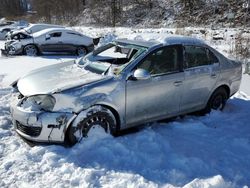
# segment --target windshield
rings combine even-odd
[[[23,33],[18,33],[13,35],[12,34],[11,39],[17,40],[24,39],[28,39],[32,37]]]
[[[32,33],[31,26],[23,29],[29,34],[31,34]]]
[[[98,74],[104,74],[108,73],[118,75],[130,62],[136,58],[143,52],[148,48],[130,44],[118,43],[110,43],[106,45],[98,48],[99,49],[94,50],[93,53],[81,59],[77,62],[79,66],[83,67],[86,70],[97,73]]]

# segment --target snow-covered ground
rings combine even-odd
[[[9,84],[32,69],[54,63],[59,63],[63,60],[72,59],[72,57],[62,57],[52,56],[31,58],[33,57],[0,57],[0,187],[120,187],[163,187],[170,188],[174,187],[197,188],[203,187],[207,188],[214,187],[218,188],[237,187],[245,187],[250,186],[250,123],[249,119],[250,111],[250,76],[244,74],[240,91],[229,100],[223,112],[213,112],[203,117],[189,116],[166,123],[158,123],[148,124],[139,131],[115,138],[106,135],[99,139],[95,137],[85,140],[71,148],[65,148],[59,145],[43,145],[31,147],[18,136],[13,129],[9,109],[11,97]],[[157,34],[167,33],[164,29],[135,31],[130,29],[119,29],[114,32],[121,37],[136,38],[157,38]],[[89,35],[95,33],[100,35],[109,32],[101,42],[104,43],[111,40],[115,37],[111,29],[95,29],[77,28]],[[223,45],[214,46],[223,50]],[[0,42],[1,48],[4,42]]]

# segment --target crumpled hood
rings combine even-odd
[[[49,66],[35,70],[18,80],[17,85],[18,89],[22,95],[27,96],[35,95],[40,94],[48,94],[57,92],[86,84],[104,79],[106,78],[104,76],[87,71],[82,68],[78,67],[73,61],[65,62]]]
[[[12,44],[15,43],[21,43],[17,40],[15,40],[11,39],[13,40],[8,40],[5,42],[5,46],[6,44],[7,46]]]

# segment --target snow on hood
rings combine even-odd
[[[100,80],[104,79],[104,76],[93,73],[85,70],[77,66],[73,61],[68,61],[70,62],[65,62],[41,68],[31,72],[25,76],[18,80],[17,86],[19,91],[25,96],[28,96],[40,94],[46,94],[53,93],[68,89],[86,84]]]

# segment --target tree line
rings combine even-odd
[[[55,23],[57,24],[68,23],[72,25],[76,24],[84,20],[88,20],[88,23],[99,25],[111,26],[122,25],[130,22],[134,22],[142,20],[146,16],[151,14],[157,25],[157,20],[166,19],[163,15],[167,13],[174,15],[175,19],[183,20],[183,17],[188,18],[185,16],[193,16],[194,20],[197,18],[197,10],[201,12],[209,12],[206,14],[217,13],[221,11],[227,11],[231,5],[236,3],[240,5],[236,9],[237,12],[239,7],[245,2],[250,1],[250,0],[237,0],[239,1],[231,0],[0,0],[0,17],[14,18],[23,17],[29,20],[27,21],[38,22]],[[212,7],[214,8],[214,12],[209,11]],[[182,12],[178,12],[181,8]],[[33,14],[27,14],[27,12],[31,13]],[[221,13],[222,16],[224,12]]]
[[[28,8],[28,4],[26,0],[0,0],[0,17],[12,17],[21,16],[25,14],[27,12]]]

